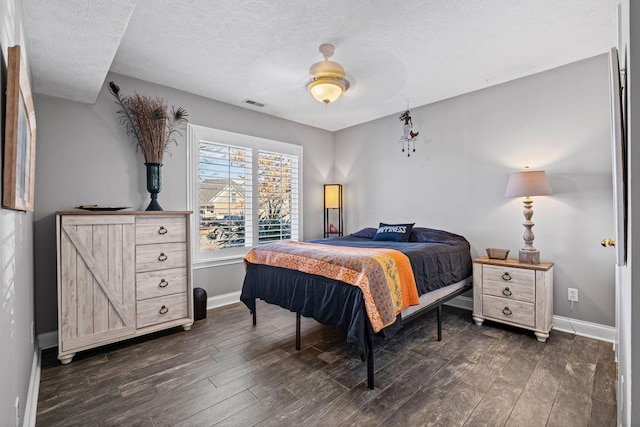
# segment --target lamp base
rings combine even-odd
[[[540,252],[537,250],[520,250],[519,253],[519,263],[536,264],[540,264]]]

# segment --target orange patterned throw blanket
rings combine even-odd
[[[398,251],[389,249],[340,247],[302,242],[283,241],[262,245],[253,249],[244,257],[247,262],[291,269],[340,281],[359,287],[362,291],[367,313],[374,332],[378,332],[385,327],[395,322],[398,313],[409,306],[419,304],[417,288],[409,260],[405,255]]]

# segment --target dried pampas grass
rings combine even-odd
[[[141,150],[145,159],[145,163],[162,163],[164,153],[168,151],[169,144],[173,142],[177,145],[176,136],[181,136],[180,130],[187,122],[187,112],[181,107],[169,109],[164,99],[145,96],[136,93],[132,96],[124,96],[120,94],[120,88],[113,82],[109,82],[108,86],[111,94],[116,98],[116,102],[122,109],[116,112],[121,115],[121,123],[126,129],[128,135],[133,137],[134,141]]]

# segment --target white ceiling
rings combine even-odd
[[[617,0],[327,0],[319,1],[291,0],[64,0],[24,0],[25,25],[34,92],[93,104],[109,70],[115,72],[283,118],[332,131],[404,111],[408,103],[413,108],[608,52],[617,43]],[[312,98],[305,88],[309,66],[322,59],[317,47],[324,42],[335,45],[333,60],[344,66],[352,87],[337,101],[326,107]],[[265,104],[262,109],[242,103],[245,98]]]

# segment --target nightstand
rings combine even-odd
[[[533,331],[539,341],[546,342],[552,326],[553,312],[553,262],[542,262],[538,264],[531,264],[521,263],[516,259],[497,260],[486,257],[481,257],[473,260],[473,292],[474,296],[473,311],[473,320],[478,325],[482,325],[485,319],[515,326]]]

